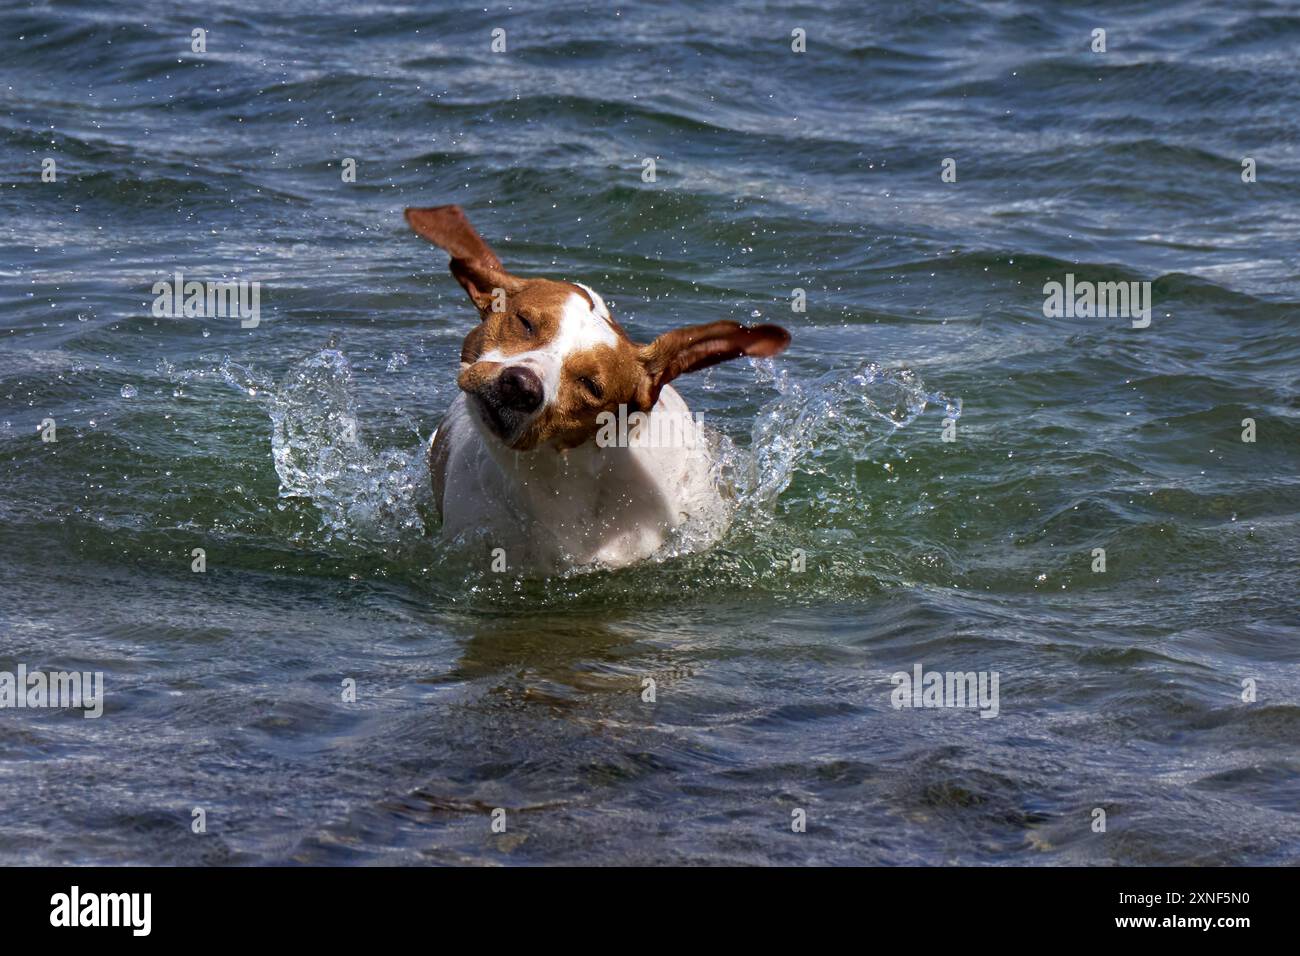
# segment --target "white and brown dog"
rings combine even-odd
[[[669,382],[677,376],[741,356],[768,357],[781,353],[791,338],[784,329],[769,324],[750,328],[726,321],[672,330],[644,346],[633,343],[613,319],[600,295],[583,284],[511,275],[455,205],[404,211],[413,231],[450,253],[450,269],[480,314],[462,346],[458,395],[432,439],[428,463],[445,536],[480,534],[503,551],[511,568],[551,571],[587,566],[622,567],[656,553],[674,528],[695,519],[725,527],[726,507],[703,430]],[[615,420],[637,423],[631,431],[607,427]],[[646,440],[646,434],[673,440]]]

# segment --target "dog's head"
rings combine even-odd
[[[479,322],[464,339],[458,383],[482,425],[506,446],[522,452],[547,445],[559,449],[576,447],[597,435],[601,412],[617,412],[620,405],[649,414],[663,386],[677,376],[741,356],[768,357],[781,353],[791,338],[784,329],[769,324],[750,328],[726,321],[672,330],[648,345],[634,344],[611,316],[601,296],[585,285],[542,278],[521,278],[507,272],[496,255],[471,226],[458,205],[406,210],[406,218],[414,231],[451,254],[450,269],[479,312]]]

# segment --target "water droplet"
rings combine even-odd
[[[120,391],[121,397],[129,399],[137,396],[138,392],[135,386],[129,384],[123,385]]]

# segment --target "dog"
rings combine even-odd
[[[791,335],[778,325],[743,326],[729,320],[675,329],[642,346],[632,341],[611,315],[601,295],[582,283],[511,275],[456,204],[404,210],[411,229],[450,254],[450,270],[478,312],[477,323],[464,338],[457,381],[460,391],[431,440],[427,457],[444,538],[480,535],[502,552],[504,566],[552,572],[588,567],[620,568],[645,559],[660,551],[672,532],[690,520],[721,534],[727,511],[708,437],[670,382],[684,374],[743,356],[768,359],[786,349]]]

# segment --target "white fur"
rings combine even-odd
[[[598,447],[594,440],[562,453],[547,447],[528,452],[513,452],[488,432],[462,393],[455,400],[438,432],[439,441],[449,442],[442,498],[443,534],[453,538],[472,535],[505,550],[508,569],[550,572],[591,565],[621,567],[649,557],[662,547],[671,531],[687,521],[699,519],[714,535],[725,527],[726,505],[713,479],[707,442],[679,394],[665,385],[651,416],[674,415],[692,432],[692,447]]]
[[[608,323],[611,321],[611,316],[602,296],[589,286],[580,282],[574,282],[573,284],[578,286],[586,292],[594,304],[594,313]]]

